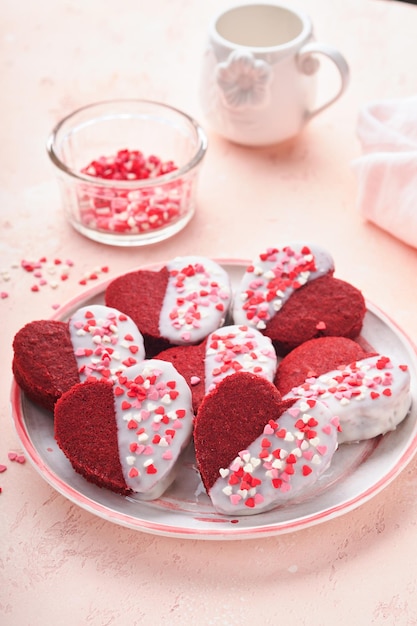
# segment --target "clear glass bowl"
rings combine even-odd
[[[207,138],[205,132],[195,120],[178,109],[152,101],[127,99],[94,103],[79,109],[66,117],[56,125],[47,141],[48,154],[56,170],[66,214],[73,227],[88,238],[102,243],[121,246],[136,246],[159,242],[179,232],[193,217],[196,207],[196,195],[199,171],[207,149]],[[131,151],[140,151],[147,164],[163,164],[147,178],[135,179],[135,174],[128,169],[132,167]],[[123,171],[129,179],[104,178],[108,173],[106,169],[92,166],[92,162],[109,163],[111,171],[115,156],[122,151],[116,161],[124,157]],[[121,176],[113,172],[110,176]]]

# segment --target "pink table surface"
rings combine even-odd
[[[285,623],[305,625],[361,624],[417,625],[417,521],[416,458],[389,487],[358,509],[320,525],[293,533],[255,540],[203,541],[160,537],[116,525],[88,513],[54,491],[30,465],[9,461],[8,452],[23,452],[12,421],[9,401],[13,336],[24,323],[52,315],[54,304],[61,304],[86,289],[78,281],[98,267],[109,266],[108,278],[140,264],[165,261],[179,254],[197,253],[212,257],[250,258],[268,246],[297,239],[315,242],[329,249],[334,255],[338,276],[351,282],[398,323],[413,341],[417,341],[416,251],[363,220],[356,207],[356,182],[350,163],[361,151],[354,131],[360,106],[372,99],[412,96],[417,92],[417,7],[386,0],[311,0],[298,3],[312,15],[317,37],[342,49],[353,75],[347,93],[333,106],[314,120],[296,142],[258,150],[234,146],[209,132],[209,148],[201,177],[197,215],[184,231],[168,241],[145,248],[115,249],[88,241],[68,226],[61,211],[59,195],[44,149],[46,136],[59,117],[88,102],[115,97],[143,97],[160,100],[184,109],[203,123],[198,100],[198,76],[208,20],[225,2],[221,0],[86,1],[21,3],[5,0],[0,23],[1,120],[0,177],[0,291],[9,294],[0,300],[2,365],[0,423],[0,464],[8,467],[0,476],[0,623],[4,626],[167,624],[202,624],[224,626]],[[30,291],[35,278],[16,264],[42,257],[74,261],[67,281],[57,279],[58,287]]]

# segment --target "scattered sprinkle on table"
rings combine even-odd
[[[22,453],[14,451],[9,451],[7,456],[8,456],[9,461],[17,463],[21,465],[22,465],[26,462],[26,458],[25,457]],[[8,468],[9,467],[5,464],[0,464],[0,474],[4,473]],[[1,486],[0,487],[0,495],[3,491],[3,490]]]
[[[13,284],[13,278],[20,282],[21,278],[17,273],[22,271],[33,279],[28,286],[29,292],[36,294],[41,292],[45,289],[49,288],[53,290],[57,290],[60,284],[70,279],[75,264],[73,260],[56,258],[49,260],[45,255],[37,260],[33,260],[25,258],[17,262],[12,263],[9,268],[0,268],[0,283],[6,283]],[[94,267],[82,275],[78,280],[78,285],[85,286],[91,281],[96,281],[109,271],[109,267],[106,265]],[[10,297],[10,291],[6,290],[0,289],[0,300],[5,300]],[[54,303],[51,307],[55,310],[62,306],[58,303]]]

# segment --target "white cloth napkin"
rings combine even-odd
[[[363,155],[355,160],[352,165],[357,177],[358,185],[358,207],[366,219],[372,222],[408,244],[417,247],[417,95],[406,99],[377,101],[368,104],[360,110],[357,123],[357,134],[362,146]]]

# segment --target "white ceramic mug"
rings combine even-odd
[[[337,100],[345,90],[349,79],[349,67],[341,53],[329,45],[315,41],[311,19],[303,12],[288,5],[267,2],[239,4],[226,10],[214,17],[209,28],[208,46],[204,56],[201,75],[200,94],[203,112],[210,127],[224,137],[239,144],[259,146],[281,142],[297,135],[309,120]],[[334,63],[340,73],[340,83],[336,92],[322,104],[316,105],[317,77],[320,66],[316,54],[325,55]]]

